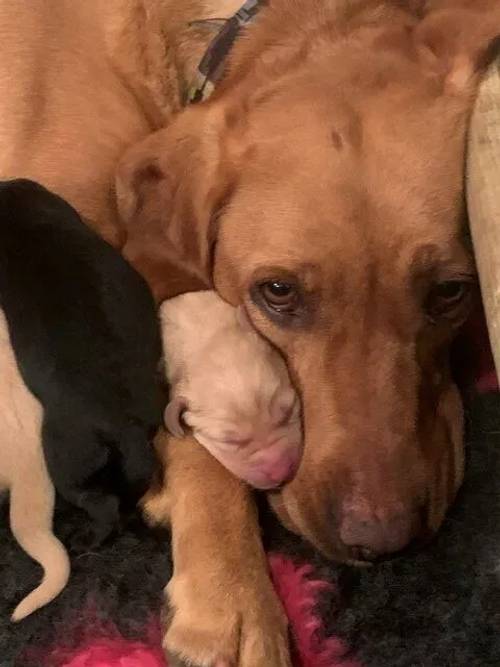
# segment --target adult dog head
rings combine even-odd
[[[327,3],[274,0],[234,48],[229,73],[209,102],[186,110],[169,126],[130,151],[123,161],[118,178],[119,204],[130,234],[125,253],[146,276],[159,298],[173,295],[172,261],[202,286],[212,283],[231,304],[244,304],[254,326],[284,354],[303,401],[305,453],[297,478],[271,499],[284,522],[332,557],[352,562],[394,552],[437,529],[461,482],[463,469],[462,408],[448,365],[448,346],[469,311],[475,274],[464,236],[463,171],[466,126],[480,72],[494,38],[500,31],[500,13],[494,0],[433,3],[367,0]]]

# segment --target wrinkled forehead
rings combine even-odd
[[[435,103],[431,119],[411,110],[407,112],[401,100],[395,100],[393,105],[381,104],[376,95],[371,101],[379,104],[379,111],[325,97],[318,95],[306,103],[295,99],[295,106],[286,105],[286,96],[252,115],[246,138],[248,144],[244,159],[238,164],[235,186],[220,226],[220,250],[246,271],[252,271],[264,263],[292,269],[296,264],[320,266],[322,271],[337,273],[351,270],[362,256],[384,261],[390,254],[395,274],[406,272],[422,257],[432,255],[443,262],[464,262],[465,256],[462,247],[462,193],[463,143],[450,135],[459,133],[443,105]],[[429,125],[438,129],[429,133]]]
[[[208,396],[195,395],[194,399],[189,404],[191,413],[199,426],[208,429],[235,429],[241,431],[250,430],[273,422],[273,403],[270,397],[261,392],[249,391],[238,396],[231,394],[223,394]]]
[[[216,285],[221,271],[231,271],[231,281],[241,284],[259,279],[266,280],[274,277],[275,269],[282,277],[287,270],[293,274],[300,273],[302,280],[312,289],[325,282],[349,282],[353,289],[360,289],[370,277],[366,274],[376,266],[383,267],[382,277],[393,287],[406,284],[406,279],[422,273],[448,268],[450,272],[465,273],[473,269],[467,248],[459,198],[444,209],[436,211],[430,202],[407,198],[395,199],[392,192],[380,198],[362,181],[349,183],[333,172],[330,179],[319,172],[317,180],[305,172],[296,181],[292,176],[283,182],[243,180],[240,188],[236,189],[220,223],[215,270]]]

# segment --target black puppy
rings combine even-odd
[[[42,436],[47,465],[57,491],[68,501],[85,510],[93,520],[91,541],[95,544],[105,539],[119,523],[119,509],[128,501],[131,507],[146,490],[153,472],[154,456],[151,441],[162,418],[162,398],[157,372],[161,355],[161,342],[155,306],[147,285],[119,253],[88,228],[69,204],[40,185],[27,180],[0,181],[0,301],[7,319],[15,355],[25,383],[43,405],[44,413]]]

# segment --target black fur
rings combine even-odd
[[[103,541],[118,525],[120,501],[127,500],[132,507],[148,486],[154,467],[151,439],[161,419],[162,402],[157,373],[161,352],[161,343],[155,305],[147,285],[118,252],[84,224],[74,209],[64,200],[37,184],[27,180],[0,182],[0,301],[7,319],[13,348],[25,383],[45,408],[42,436],[48,468],[56,488],[63,498],[86,511],[93,521],[91,534],[84,536],[94,543]]]

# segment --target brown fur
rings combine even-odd
[[[171,125],[132,149],[122,163],[117,182],[119,205],[129,234],[124,251],[149,280],[159,299],[177,291],[170,277],[172,262],[179,262],[200,286],[212,284],[232,305],[245,304],[255,327],[283,352],[303,399],[306,453],[296,479],[270,500],[283,521],[333,558],[351,561],[404,547],[413,538],[425,539],[440,526],[463,475],[462,408],[448,365],[448,346],[467,313],[471,295],[448,316],[432,323],[423,308],[434,283],[473,278],[475,270],[464,239],[463,170],[466,128],[480,74],[493,41],[500,32],[500,10],[495,2],[411,3],[401,0],[319,3],[275,1],[233,48],[228,74],[209,102],[182,112]],[[262,281],[279,279],[298,285],[301,309],[294,321],[267,315],[258,291]],[[211,653],[191,655],[186,644],[183,655],[211,665]],[[177,551],[178,563],[188,552]],[[240,661],[241,665],[273,664]]]
[[[162,491],[146,501],[146,512],[153,523],[164,523],[167,517],[171,523],[174,574],[166,590],[169,605],[164,645],[170,655],[204,667],[225,667],[230,664],[248,667],[291,667],[288,655],[287,622],[269,579],[254,502],[246,487],[228,472],[192,438],[179,439],[168,437],[162,430],[157,437],[158,452],[164,463],[165,474]]]
[[[466,125],[477,80],[476,71],[496,32],[479,10],[433,11],[423,20],[400,8],[404,3],[361,2],[338,7],[332,15],[283,1],[262,12],[260,22],[234,48],[230,72],[209,103],[182,112],[168,128],[153,135],[127,154],[118,179],[118,191],[129,233],[124,252],[137,258],[147,243],[155,244],[158,258],[176,255],[205,282],[213,279],[220,293],[233,304],[245,303],[255,326],[285,354],[302,393],[306,430],[305,458],[297,479],[273,499],[284,520],[332,556],[351,559],[339,534],[339,526],[352,512],[383,523],[408,513],[424,535],[437,506],[448,507],[462,478],[462,450],[456,394],[449,373],[446,348],[467,312],[465,304],[452,318],[431,325],[421,307],[434,281],[473,276],[473,265],[463,241],[462,177]],[[292,327],[268,317],[256,303],[255,288],[265,278],[295,281],[303,292],[304,312]],[[446,35],[447,21],[459,30],[462,23],[477,36],[467,48]],[[159,295],[171,287],[166,275],[158,277],[155,264],[150,279]],[[151,266],[146,252],[142,268],[147,276]],[[351,408],[362,405],[362,415]]]
[[[107,240],[120,248],[126,237],[120,226],[114,196],[114,171],[117,160],[126,147],[164,125],[181,106],[183,91],[214,32],[211,27],[188,27],[188,20],[230,16],[238,7],[239,1],[221,3],[214,8],[201,6],[197,1],[177,3],[161,0],[89,0],[81,4],[68,0],[38,0],[30,4],[22,0],[13,0],[0,6],[0,33],[2,37],[0,128],[0,178],[22,177],[34,179],[66,198]],[[269,666],[286,664],[286,623],[267,574],[254,508],[247,488],[233,478],[197,444],[186,446],[183,441],[170,474],[174,491],[184,487],[190,493],[189,512],[185,514],[185,495],[180,492],[172,513],[177,534],[185,537],[175,542],[176,572],[172,585],[178,614],[166,641],[185,654],[196,653],[200,664],[211,664],[224,648],[231,657],[243,646],[242,659],[249,666],[253,656],[269,655]],[[200,286],[198,274],[190,275],[183,262],[172,256],[169,297]],[[203,464],[192,469],[205,480],[192,494],[191,456]],[[191,576],[197,579],[201,568],[206,574],[203,587],[197,592],[188,585]],[[158,518],[167,521],[168,504],[162,503]],[[199,542],[190,540],[191,529],[201,529]],[[223,627],[227,627],[227,643],[218,642]],[[184,520],[189,517],[197,518],[194,525]],[[216,506],[225,507],[227,518]],[[150,248],[150,257],[153,261],[155,248]]]
[[[20,375],[11,345],[7,324],[4,314],[0,310],[0,392],[1,400],[0,423],[0,490],[8,489],[10,494],[10,518],[11,530],[22,548],[44,568],[44,576],[41,584],[20,602],[12,614],[12,621],[20,621],[37,609],[47,604],[61,592],[69,579],[70,565],[66,550],[52,532],[55,491],[47,470],[41,442],[41,429],[43,410],[40,404],[26,387]]]
[[[233,49],[229,74],[209,103],[181,113],[169,129],[144,141],[125,158],[118,179],[118,201],[127,229],[119,227],[111,193],[111,173],[122,149],[165,123],[180,107],[183,90],[212,35],[210,29],[188,28],[189,21],[231,15],[241,2],[207,5],[167,0],[90,0],[86,3],[13,0],[0,8],[2,112],[0,175],[33,177],[68,198],[111,241],[120,246],[128,235],[125,253],[149,280],[159,300],[215,283],[221,294],[234,305],[246,301],[253,324],[284,353],[302,394],[306,429],[305,456],[298,478],[275,497],[276,509],[289,525],[338,558],[352,558],[339,539],[339,522],[346,507],[371,521],[413,515],[415,505],[426,504],[428,528],[437,528],[461,478],[461,408],[447,368],[446,349],[454,327],[426,328],[409,281],[418,244],[436,247],[419,259],[424,287],[432,266],[447,261],[448,276],[471,268],[459,240],[465,130],[479,71],[489,44],[499,31],[496,0],[385,0],[339,0],[333,3],[274,0]],[[287,665],[286,626],[266,572],[254,509],[247,490],[192,441],[167,440],[164,434],[157,438],[171,491],[152,494],[147,508],[157,521],[173,520],[175,572],[169,591],[174,605],[165,645],[204,666],[273,667]],[[249,296],[248,287],[269,275],[269,268],[299,275],[313,298],[307,327],[281,328],[269,320]]]

